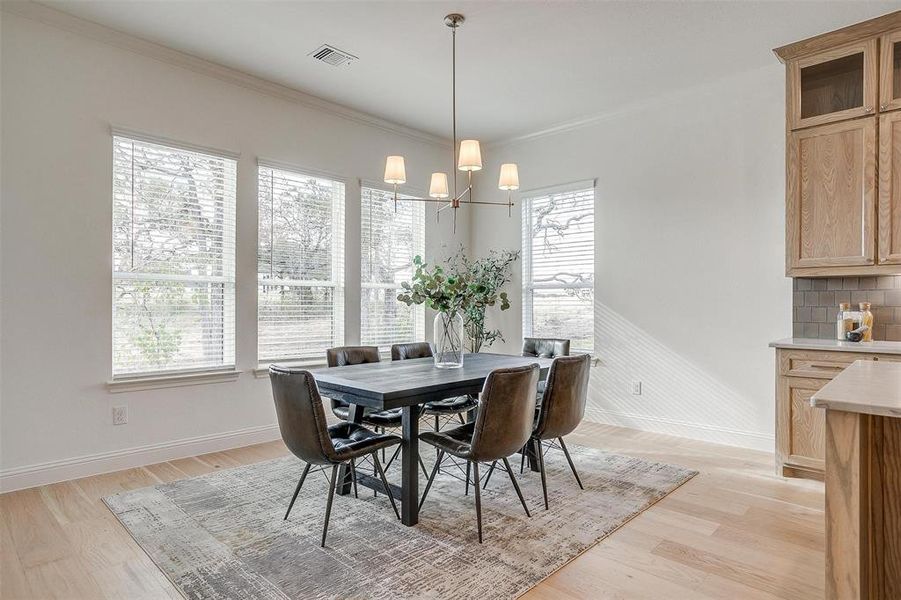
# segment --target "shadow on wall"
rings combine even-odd
[[[709,373],[605,305],[595,302],[595,355],[600,361],[591,371],[586,419],[591,421],[769,451],[773,451],[773,434],[755,431],[762,418],[754,409],[756,404]],[[641,395],[633,395],[633,383],[641,381]]]

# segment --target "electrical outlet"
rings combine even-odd
[[[128,421],[127,406],[115,406],[112,410],[113,425],[122,425],[127,424]]]
[[[640,381],[634,381],[632,382],[631,393],[634,395],[641,395],[642,393],[642,382]]]

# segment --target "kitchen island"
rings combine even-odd
[[[832,600],[885,600],[901,598],[901,363],[858,360],[832,379],[811,397],[811,406],[825,410],[826,560],[826,598]]]

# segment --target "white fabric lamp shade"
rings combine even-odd
[[[403,184],[406,180],[404,159],[403,156],[387,156],[384,177],[384,182],[391,184]]]
[[[436,172],[431,174],[431,178],[429,192],[429,197],[440,199],[446,198],[449,196],[448,185],[448,179],[446,173],[440,172]]]
[[[476,171],[481,169],[482,165],[480,149],[480,143],[476,140],[462,140],[460,144],[460,149],[458,161],[458,169],[464,171]]]
[[[519,189],[518,166],[514,163],[506,163],[501,165],[498,186],[500,190],[510,191]]]

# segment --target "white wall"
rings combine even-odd
[[[359,178],[380,181],[385,155],[399,153],[407,157],[408,176],[426,185],[428,174],[446,164],[449,147],[334,114],[175,65],[7,12],[2,18],[2,222],[0,245],[2,356],[0,470],[6,488],[124,467],[277,436],[268,379],[256,379],[251,371],[256,365],[256,159],[262,157],[347,176],[347,297],[349,318],[359,311]],[[199,145],[239,152],[237,226],[237,368],[244,372],[236,382],[114,394],[105,389],[111,373],[111,124]],[[447,218],[437,227],[432,210],[427,211],[427,253],[440,252],[442,243],[468,242],[468,224],[461,222],[454,237]],[[129,424],[112,427],[111,406],[127,405]],[[346,332],[348,344],[358,341],[359,322],[351,317]]]
[[[767,342],[791,334],[791,282],[783,276],[784,136],[784,69],[774,59],[772,67],[646,101],[578,128],[485,149],[487,173],[496,173],[500,162],[518,162],[524,190],[596,177],[596,268],[595,349],[601,363],[593,372],[587,419],[773,451],[774,422],[774,355]],[[521,248],[519,215],[510,220],[473,220],[473,253],[481,254],[493,247]],[[510,342],[497,348],[517,352],[521,333],[520,279],[516,279],[512,309],[493,318]],[[631,381],[643,381],[643,394],[631,395]]]

